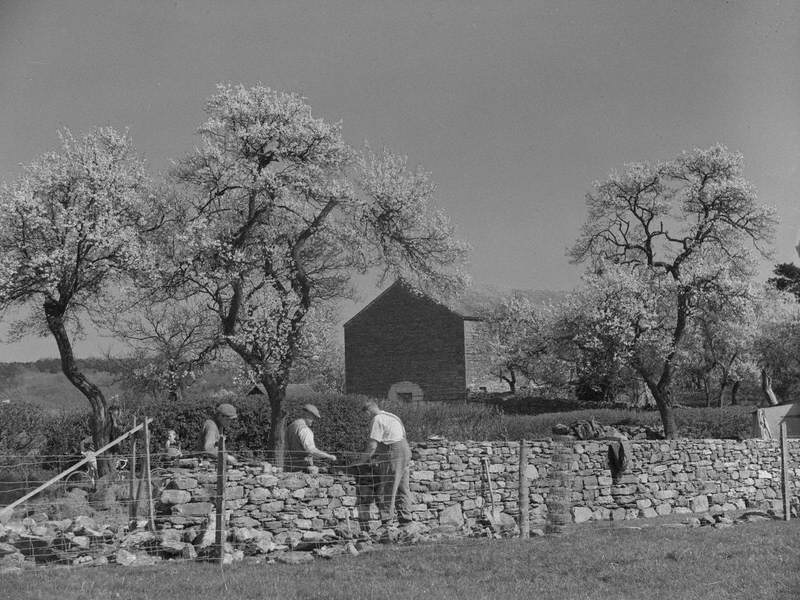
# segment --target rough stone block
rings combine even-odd
[[[699,495],[701,496],[696,496],[690,500],[690,508],[692,512],[707,512],[709,509],[708,497],[705,495]]]
[[[573,519],[575,523],[582,523],[588,521],[592,518],[593,514],[592,510],[587,507],[573,507],[572,510],[573,515]]]
[[[183,489],[166,489],[161,494],[159,500],[161,504],[169,505],[187,504],[191,499],[191,493]]]
[[[207,502],[194,502],[178,505],[174,505],[172,508],[172,514],[179,516],[205,516],[214,510],[214,505]]]

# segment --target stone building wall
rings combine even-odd
[[[465,360],[466,385],[471,392],[505,392],[509,390],[508,384],[496,376],[490,375],[491,365],[491,356],[486,347],[487,339],[490,335],[487,324],[483,321],[472,319],[464,319],[464,330]]]
[[[403,284],[395,283],[357,315],[345,324],[345,392],[385,398],[393,384],[405,381],[421,387],[423,400],[464,400],[466,390],[463,318],[442,305],[408,290]]]
[[[607,465],[607,441],[578,441],[573,446],[570,517],[575,521],[642,518],[675,513],[724,512],[752,508],[781,510],[780,453],[778,442],[762,440],[673,440],[631,442],[632,456],[627,470],[615,482]],[[271,532],[277,543],[295,543],[303,539],[312,541],[378,524],[376,510],[362,503],[363,491],[351,475],[279,473],[267,465],[229,470],[225,504],[233,527],[261,529]],[[434,528],[446,523],[474,527],[491,501],[482,462],[487,459],[492,484],[494,505],[512,516],[518,515],[518,442],[458,442],[433,440],[413,445],[411,485],[415,498],[414,519]],[[186,527],[202,523],[213,507],[212,500],[216,476],[211,467],[172,470],[172,481],[161,496],[159,506],[160,518],[167,527]],[[546,522],[554,441],[530,441],[527,474],[530,484],[530,515],[533,526]],[[800,486],[800,440],[790,440],[790,478],[795,503]]]

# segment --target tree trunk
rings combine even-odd
[[[48,327],[56,341],[60,356],[62,371],[67,378],[89,401],[92,411],[91,425],[93,442],[96,448],[100,448],[109,442],[107,422],[108,418],[106,401],[102,392],[97,386],[92,383],[78,370],[72,346],[64,323],[64,310],[61,305],[54,301],[45,301],[44,309]],[[98,460],[98,466],[101,476],[109,471],[109,466],[106,460]]]
[[[679,435],[672,404],[671,391],[669,385],[664,385],[664,376],[658,385],[648,378],[644,377],[647,385],[655,401],[660,414],[664,431],[664,435],[666,439],[676,439]]]
[[[779,405],[779,402],[772,388],[772,376],[767,372],[766,368],[761,368],[761,385],[765,400],[769,406]]]
[[[282,468],[284,464],[285,448],[286,414],[283,408],[286,390],[286,385],[278,382],[273,377],[265,376],[261,381],[267,393],[270,404],[270,429],[267,443],[270,459],[275,466]]]
[[[740,380],[735,380],[731,389],[731,406],[738,406],[738,393],[740,385]]]
[[[671,394],[667,392],[658,395],[654,394],[654,397],[661,417],[664,430],[665,439],[676,439],[678,436],[678,431],[673,408],[671,402]]]
[[[509,390],[512,394],[516,392],[516,377],[514,372],[512,369],[508,369],[509,373],[508,377],[501,375],[501,379],[505,381],[509,385]]]
[[[704,376],[703,379],[703,385],[705,400],[705,404],[706,408],[711,407],[711,394],[709,382],[708,377]]]

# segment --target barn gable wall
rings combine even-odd
[[[487,326],[485,322],[477,320],[464,320],[465,355],[465,371],[467,386],[473,392],[483,391],[494,392],[508,391],[508,386],[499,378],[490,374],[491,360],[490,354],[486,348],[488,335],[486,331]]]
[[[425,400],[458,400],[464,398],[466,386],[465,365],[464,321],[462,317],[427,298],[414,294],[401,285],[395,284],[375,300],[345,325],[345,365],[346,391],[384,398],[392,384],[407,380],[421,386]]]

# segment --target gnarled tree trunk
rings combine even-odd
[[[286,414],[283,405],[285,399],[286,389],[286,384],[278,381],[274,377],[268,376],[264,376],[261,381],[267,393],[270,405],[270,429],[268,439],[268,446],[271,454],[270,458],[275,466],[282,468],[284,464],[285,452]]]
[[[736,380],[733,384],[731,391],[731,406],[738,406],[738,393],[740,385],[740,381]]]
[[[774,406],[780,404],[772,387],[772,377],[769,373],[766,368],[761,368],[761,386],[765,401],[769,406]]]
[[[660,414],[664,430],[664,435],[666,439],[674,439],[678,437],[678,430],[673,408],[672,403],[671,384],[671,370],[665,368],[665,372],[657,383],[644,373],[640,372],[648,387],[655,401]]]
[[[72,346],[66,329],[64,315],[65,311],[62,305],[55,301],[49,300],[44,303],[44,308],[47,324],[56,341],[61,360],[62,371],[67,378],[89,401],[92,411],[91,427],[93,442],[97,450],[109,442],[107,422],[108,418],[106,400],[101,390],[87,379],[79,370],[76,363]],[[105,460],[99,460],[98,465],[101,475],[108,472],[109,466]]]

